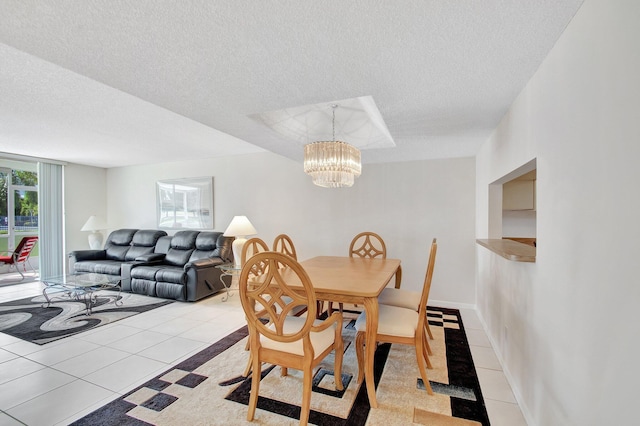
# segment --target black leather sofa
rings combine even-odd
[[[121,229],[112,232],[107,239],[104,250],[83,250],[71,252],[69,256],[69,269],[74,272],[92,272],[120,276],[123,291],[183,301],[196,301],[222,290],[224,286],[220,280],[221,271],[216,265],[233,262],[232,246],[233,238],[223,236],[221,232],[197,231],[179,231],[173,236],[167,236],[165,231],[153,230]]]
[[[102,250],[80,250],[69,253],[69,271],[76,273],[99,273],[119,277],[124,281],[130,278],[130,270],[137,257],[154,253],[159,239],[167,235],[166,231],[156,230],[118,229],[109,235]]]

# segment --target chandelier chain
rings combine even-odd
[[[332,105],[332,130],[333,142],[337,141],[336,140],[335,135],[335,111],[338,105],[334,105],[336,104]]]

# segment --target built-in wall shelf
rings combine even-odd
[[[480,245],[511,261],[526,262],[535,262],[536,256],[536,247],[519,242],[507,239],[477,239],[476,242]]]

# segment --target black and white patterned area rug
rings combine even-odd
[[[41,345],[79,333],[166,305],[174,302],[161,299],[126,293],[119,293],[115,291],[101,291],[96,294],[97,298],[93,306],[91,315],[86,315],[86,305],[83,299],[78,300],[66,296],[54,298],[52,303],[47,308],[47,302],[43,295],[2,303],[0,305],[0,332],[34,343]]]
[[[411,346],[380,344],[376,352],[374,372],[379,408],[370,408],[365,385],[356,383],[357,363],[354,351],[354,318],[357,313],[345,313],[343,332],[345,347],[343,370],[344,391],[336,392],[333,377],[333,356],[328,357],[315,374],[309,423],[320,425],[393,425],[416,424],[459,425],[488,425],[489,421],[460,315],[456,309],[429,308],[429,320],[435,339],[430,341],[433,352],[431,359],[433,366],[427,373],[435,395],[428,395],[422,384],[415,358],[415,350]],[[252,379],[242,376],[248,360],[248,354],[246,350],[247,328],[243,327],[197,354],[125,395],[75,422],[74,425],[165,425],[188,424],[217,425],[246,424],[247,406]],[[258,404],[254,422],[263,425],[298,424],[302,388],[302,373],[289,369],[287,376],[282,377],[279,368],[266,364],[263,368]]]

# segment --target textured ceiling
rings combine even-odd
[[[467,156],[473,156],[538,67],[581,4],[583,0],[423,0],[387,1],[302,0],[276,1],[230,0],[29,1],[4,0],[0,1],[0,151],[106,167],[203,158],[268,150],[301,161],[302,147],[254,118],[260,114],[349,98],[371,97],[396,147],[363,150],[364,163]],[[331,138],[331,124],[329,120],[325,139]]]

